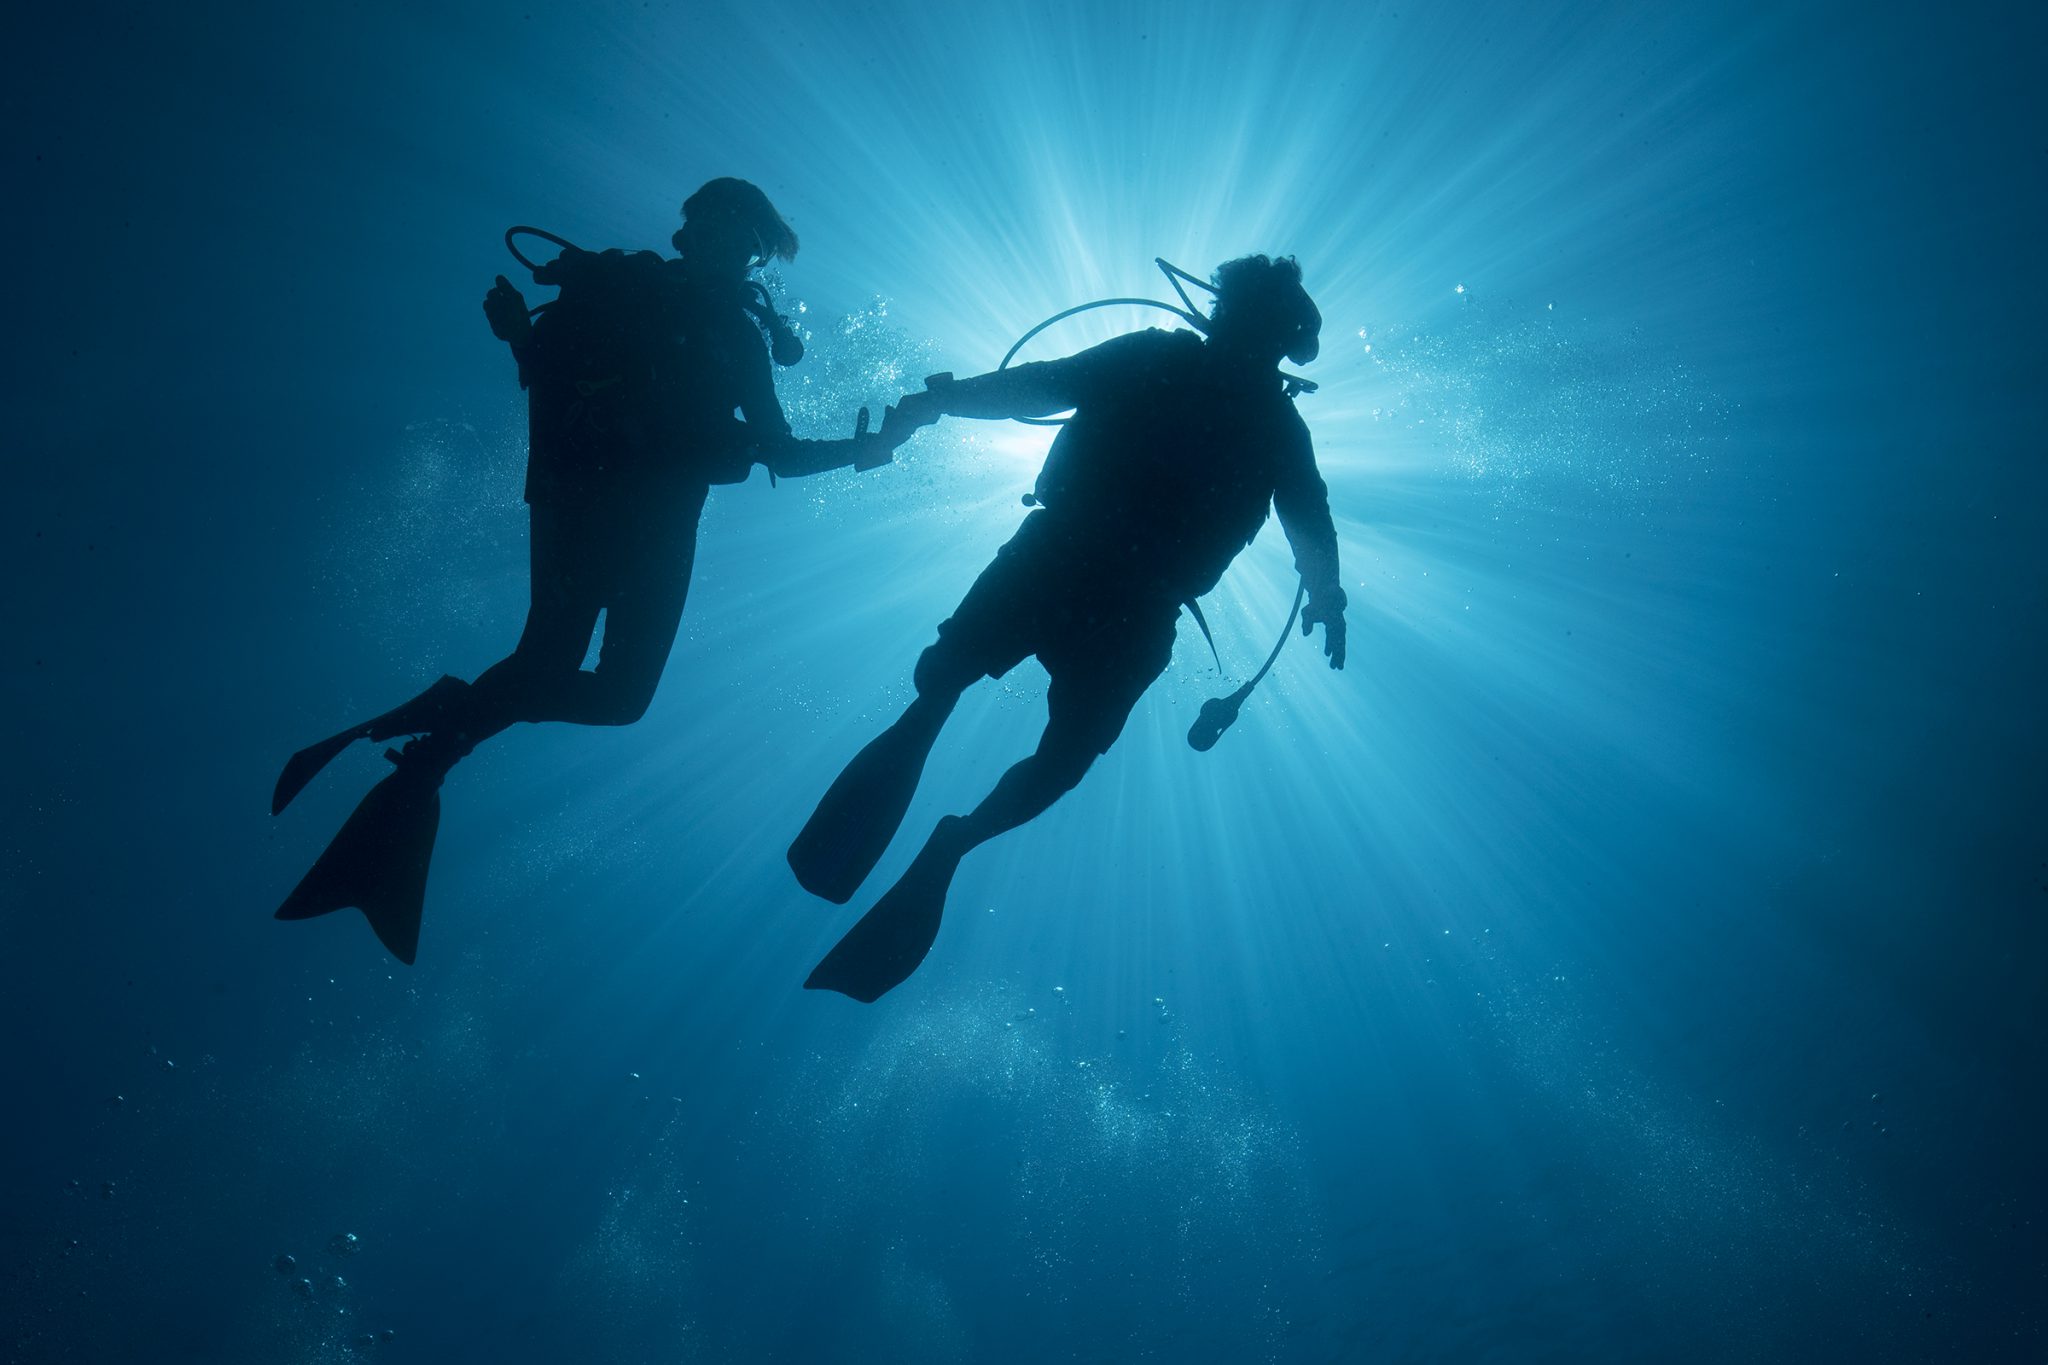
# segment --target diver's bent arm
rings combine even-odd
[[[1294,562],[1312,605],[1326,604],[1341,613],[1348,600],[1341,586],[1337,537],[1328,501],[1327,485],[1316,468],[1304,436],[1302,459],[1291,462],[1287,475],[1275,489],[1273,500],[1282,530],[1294,552]]]
[[[753,458],[778,478],[798,478],[849,467],[870,468],[886,461],[886,452],[879,462],[873,458],[878,452],[875,438],[825,440],[790,438],[760,443],[754,447]]]
[[[848,439],[825,440],[796,438],[774,391],[766,354],[744,374],[738,406],[745,421],[735,424],[751,463],[761,463],[776,477],[803,477],[842,468],[871,469],[888,462],[894,448],[864,434]],[[860,431],[865,432],[865,408]]]
[[[870,453],[870,443],[860,440],[814,440],[795,437],[774,390],[766,352],[755,354],[742,373],[738,406],[745,420],[739,426],[751,465],[758,462],[778,478],[803,477],[849,466],[862,467],[864,455]]]

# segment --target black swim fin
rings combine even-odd
[[[439,728],[470,684],[454,676],[443,676],[418,696],[392,710],[296,752],[286,763],[274,788],[271,810],[274,816],[280,813],[327,764],[360,738],[382,741],[404,734],[416,734]]]
[[[908,714],[866,746],[837,777],[788,851],[787,860],[800,885],[811,893],[836,904],[848,902],[877,865],[905,817],[938,730],[938,724],[913,723]],[[936,718],[941,725],[946,716],[942,710]]]
[[[439,791],[446,767],[394,753],[386,754],[398,767],[365,796],[330,844],[274,915],[279,920],[307,919],[348,907],[360,908],[383,946],[408,966],[415,961],[428,872],[440,816]]]
[[[836,991],[868,1004],[906,980],[928,955],[940,927],[946,895],[966,849],[949,836],[957,817],[947,817],[896,885],[850,930],[815,968],[805,982],[805,989]]]

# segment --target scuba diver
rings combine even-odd
[[[719,177],[684,201],[674,260],[649,252],[565,250],[533,271],[536,282],[560,286],[560,296],[533,319],[520,292],[501,274],[483,303],[491,329],[511,347],[528,400],[531,606],[515,650],[471,682],[444,676],[412,700],[295,753],[277,780],[271,811],[279,814],[321,769],[357,739],[415,738],[384,755],[396,768],[373,788],[276,913],[279,919],[305,919],[349,906],[361,908],[384,946],[405,963],[415,958],[427,874],[439,816],[439,789],[448,771],[480,743],[519,721],[621,726],[639,720],[655,693],[684,610],[700,518],[712,485],[744,482],[757,462],[782,478],[886,463],[914,427],[887,415],[882,433],[868,434],[864,408],[851,440],[796,440],[774,393],[764,329],[783,365],[801,357],[801,342],[749,273],[772,258],[793,259],[799,239],[757,186]],[[581,668],[601,611],[606,625],[596,668]]]
[[[837,904],[849,899],[873,869],[902,822],[933,743],[966,687],[1035,655],[1050,674],[1047,723],[1035,753],[1012,766],[971,814],[942,817],[906,873],[816,967],[805,984],[871,1002],[909,977],[934,943],[950,881],[967,852],[1050,809],[1115,742],[1136,702],[1169,663],[1179,610],[1208,590],[1276,508],[1306,594],[1302,633],[1321,623],[1330,668],[1345,664],[1346,628],[1335,531],[1307,428],[1295,409],[1279,361],[1305,363],[1316,355],[1321,319],[1293,259],[1249,255],[1218,267],[1207,333],[1147,329],[1070,356],[955,381],[938,375],[896,405],[899,421],[924,426],[945,415],[990,419],[1039,417],[1072,409],[1025,504],[1037,505],[973,585],[914,668],[915,698],[897,721],[858,754],[829,789],[787,854],[800,885]]]

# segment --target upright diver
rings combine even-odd
[[[926,425],[946,414],[978,418],[1036,417],[1073,409],[1036,482],[1033,510],[975,583],[915,666],[916,698],[892,726],[860,752],[832,785],[789,850],[788,861],[804,888],[838,904],[848,900],[871,872],[903,820],[928,754],[963,690],[984,676],[999,677],[1033,654],[1049,672],[1048,721],[1034,754],[1011,767],[970,815],[942,818],[905,874],[816,967],[805,984],[871,1002],[910,976],[934,943],[950,881],[968,851],[1046,811],[1113,744],[1139,697],[1168,665],[1179,607],[1209,590],[1275,507],[1306,591],[1302,633],[1321,623],[1330,667],[1344,664],[1346,637],[1336,535],[1308,431],[1287,395],[1278,362],[1314,359],[1321,321],[1293,259],[1249,255],[1218,267],[1209,336],[1153,329],[1121,337],[1072,356],[942,383],[901,399],[895,411],[904,424]]]
[[[561,296],[534,322],[519,291],[501,275],[483,303],[492,331],[512,349],[528,397],[531,606],[515,651],[470,682],[444,676],[412,700],[295,753],[277,780],[271,809],[278,814],[319,771],[354,741],[418,737],[385,755],[397,768],[374,787],[276,913],[279,919],[303,919],[353,905],[363,910],[381,941],[403,962],[414,960],[443,777],[475,746],[518,721],[627,726],[641,717],[652,699],[679,626],[693,565],[699,520],[711,485],[744,482],[757,461],[784,478],[884,462],[915,427],[886,419],[882,433],[835,441],[796,440],[775,396],[762,328],[774,338],[777,359],[792,364],[802,346],[748,275],[770,258],[793,259],[799,239],[759,188],[745,180],[719,177],[684,201],[674,260],[649,252],[566,250],[534,271],[537,282],[561,286]],[[606,628],[595,670],[581,668],[601,610]]]

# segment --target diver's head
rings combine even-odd
[[[672,237],[673,246],[686,260],[719,273],[740,274],[773,258],[792,260],[798,249],[798,237],[778,213],[763,191],[753,184],[737,178],[723,177],[708,181],[681,205],[685,224]]]
[[[1283,357],[1297,364],[1307,364],[1318,355],[1321,314],[1301,284],[1300,267],[1294,258],[1251,255],[1225,262],[1211,277],[1216,294],[1208,335],[1223,347],[1276,366]]]

